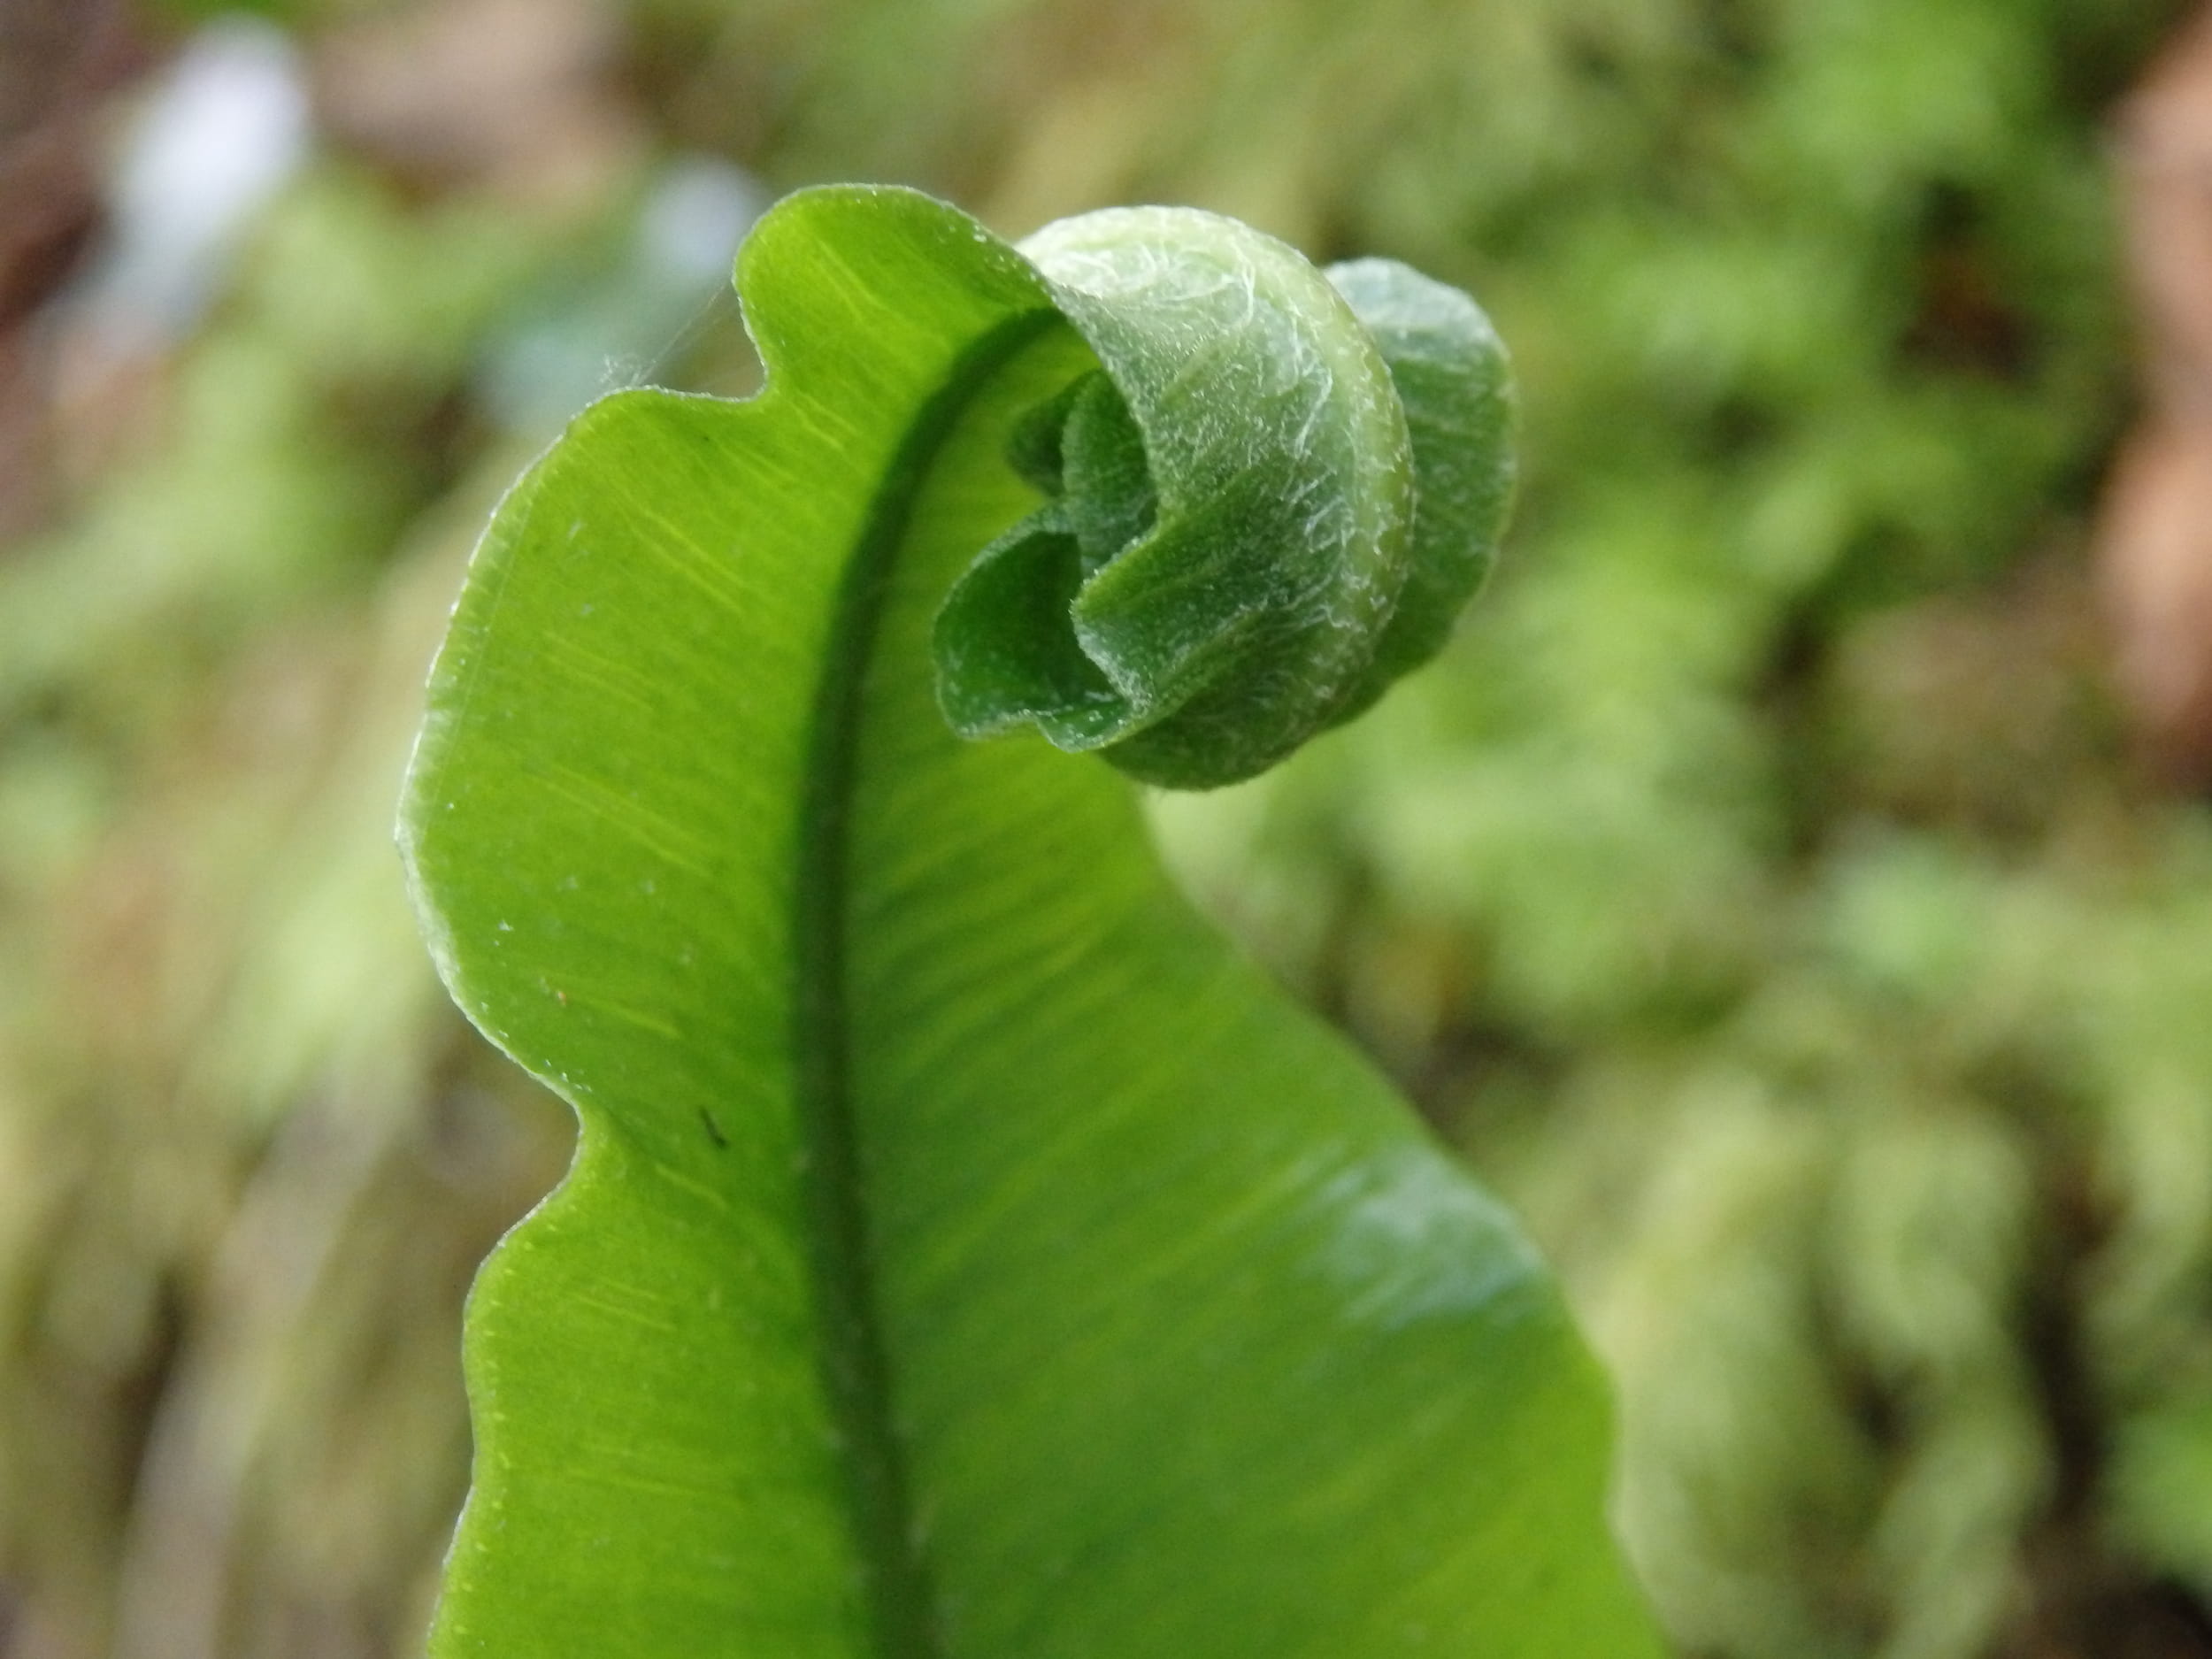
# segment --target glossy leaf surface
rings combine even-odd
[[[1038,267],[951,210],[906,192],[838,189],[792,197],[755,231],[739,274],[769,388],[747,404],[634,391],[596,404],[514,490],[480,548],[438,667],[402,830],[427,929],[454,995],[492,1038],[575,1104],[583,1133],[571,1176],[488,1263],[472,1303],[468,1354],[478,1462],[433,1641],[436,1654],[781,1659],[1363,1659],[1369,1655],[1642,1655],[1656,1651],[1603,1532],[1603,1393],[1540,1269],[1509,1223],[1358,1058],[1231,956],[1163,882],[1121,778],[1025,735],[963,742],[940,713],[932,643],[943,599],[981,550],[1039,509],[1036,419],[1104,357]]]

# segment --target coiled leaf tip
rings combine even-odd
[[[1094,751],[1143,782],[1206,788],[1256,776],[1314,735],[1368,707],[1393,680],[1433,655],[1491,565],[1512,497],[1511,390],[1504,347],[1473,299],[1394,261],[1367,258],[1318,271],[1291,248],[1233,220],[1192,209],[1139,208],[1095,212],[1050,226],[1020,246],[1100,365],[1035,409],[1017,430],[1008,459],[1047,499],[982,551],[948,595],[934,628],[940,702],[956,731],[977,738],[1031,724],[1063,749]]]

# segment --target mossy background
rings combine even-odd
[[[900,180],[953,196],[1007,233],[1112,201],[1182,200],[1240,215],[1324,257],[1388,253],[1477,290],[1516,349],[1525,400],[1525,490],[1503,569],[1440,665],[1259,784],[1159,804],[1166,845],[1195,893],[1294,987],[1358,1036],[1531,1220],[1619,1382],[1622,1532],[1683,1654],[1730,1659],[2212,1655],[2212,835],[2185,740],[2128,714],[2091,551],[2114,449],[2140,403],[2116,192],[2119,100],[2186,19],[2184,0],[488,0],[207,7],[24,0],[0,28],[0,1654],[10,1659],[336,1659],[416,1652],[466,1460],[458,1308],[475,1260],[563,1166],[567,1125],[449,1011],[412,933],[388,827],[424,669],[470,541],[495,493],[579,402],[641,378],[742,391],[751,373],[719,273],[743,217],[785,187],[834,178]],[[150,100],[212,48],[289,65],[313,134],[280,185],[167,311],[112,281],[132,221],[115,188]]]

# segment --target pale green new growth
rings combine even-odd
[[[1433,654],[1491,561],[1510,491],[1509,406],[1502,346],[1471,299],[1389,261],[1369,260],[1320,273],[1293,250],[1233,221],[1190,210],[1148,208],[1097,212],[1048,227],[1022,246],[1048,280],[1055,302],[1104,366],[1029,417],[1013,457],[1051,499],[992,544],[951,592],[935,633],[941,695],[955,729],[976,737],[1031,722],[1064,749],[1094,750],[1142,780],[1187,788],[1233,782],[1262,772],[1319,731],[1371,703],[1389,681]]]

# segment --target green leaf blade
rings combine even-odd
[[[474,1294],[470,1364],[480,1446],[472,1504],[449,1567],[437,1649],[440,1653],[559,1653],[579,1631],[634,1631],[638,1651],[674,1653],[721,1629],[733,1654],[810,1632],[793,1653],[862,1652],[849,1577],[852,1549],[816,1362],[816,1295],[802,1248],[789,1042],[776,1012],[787,977],[790,918],[766,894],[725,878],[728,866],[789,860],[788,827],[773,798],[798,777],[803,708],[720,695],[728,606],[713,603],[665,533],[623,536],[687,486],[701,449],[733,454],[741,411],[637,394],[598,406],[511,499],[480,558],[432,695],[450,724],[426,731],[410,803],[411,864],[455,937],[439,952],[457,996],[488,1033],[578,1105],[582,1141],[569,1180],[495,1255]],[[637,739],[642,698],[664,731],[724,729],[751,751],[751,766],[654,767]],[[811,619],[792,593],[760,598],[764,639],[804,640]],[[618,1368],[636,1394],[607,1399],[598,1367]],[[748,1386],[726,1401],[697,1379],[735,1372]],[[693,514],[683,541],[711,535],[709,518]],[[732,1020],[720,999],[733,995],[755,1017]],[[551,1423],[582,1431],[546,1442]]]
[[[870,1653],[881,1617],[842,1447],[851,1435],[823,1362],[843,1326],[825,1299],[798,1056],[798,890],[822,680],[850,575],[842,553],[867,544],[965,358],[1040,307],[1036,280],[995,244],[947,261],[966,223],[905,196],[838,191],[799,202],[749,249],[764,355],[784,378],[750,405],[634,392],[596,404],[508,499],[478,556],[436,673],[402,832],[442,971],[472,1019],[579,1108],[578,1164],[559,1193],[503,1247],[473,1301],[470,1356],[480,1432],[477,1479],[442,1601],[438,1652],[571,1652],[586,1631],[646,1653]],[[599,1439],[545,1442],[531,1425],[597,1422]],[[860,390],[849,407],[806,399],[809,382]],[[595,1399],[578,1365],[606,1367]]]
[[[1635,1654],[1651,1651],[1600,1529],[1606,1435],[1601,1394],[1549,1284],[1508,1218],[1441,1153],[1366,1064],[1238,963],[1171,893],[1156,866],[1125,785],[1030,740],[964,745],[945,731],[920,675],[936,602],[977,542],[961,511],[1001,467],[999,435],[980,419],[949,443],[917,507],[881,623],[854,776],[847,940],[855,1111],[874,1231],[878,1290],[911,1487],[938,1569],[947,1653],[1043,1659],[1148,1655]]]
[[[486,1268],[469,1316],[479,1463],[433,1641],[438,1655],[822,1655],[824,1659],[1148,1659],[1148,1655],[1647,1655],[1656,1650],[1602,1534],[1603,1398],[1549,1286],[1508,1223],[1343,1045],[1269,992],[1187,913],[1153,866],[1125,783],[1029,738],[964,745],[944,727],[931,683],[931,618],[963,565],[1039,500],[1003,457],[1018,420],[1094,361],[1016,257],[955,212],[901,192],[803,196],[767,220],[740,265],[771,390],[746,406],[635,393],[597,405],[502,508],[458,610],[411,781],[403,834],[443,972],[473,1018],[579,1109],[578,1164]]]

